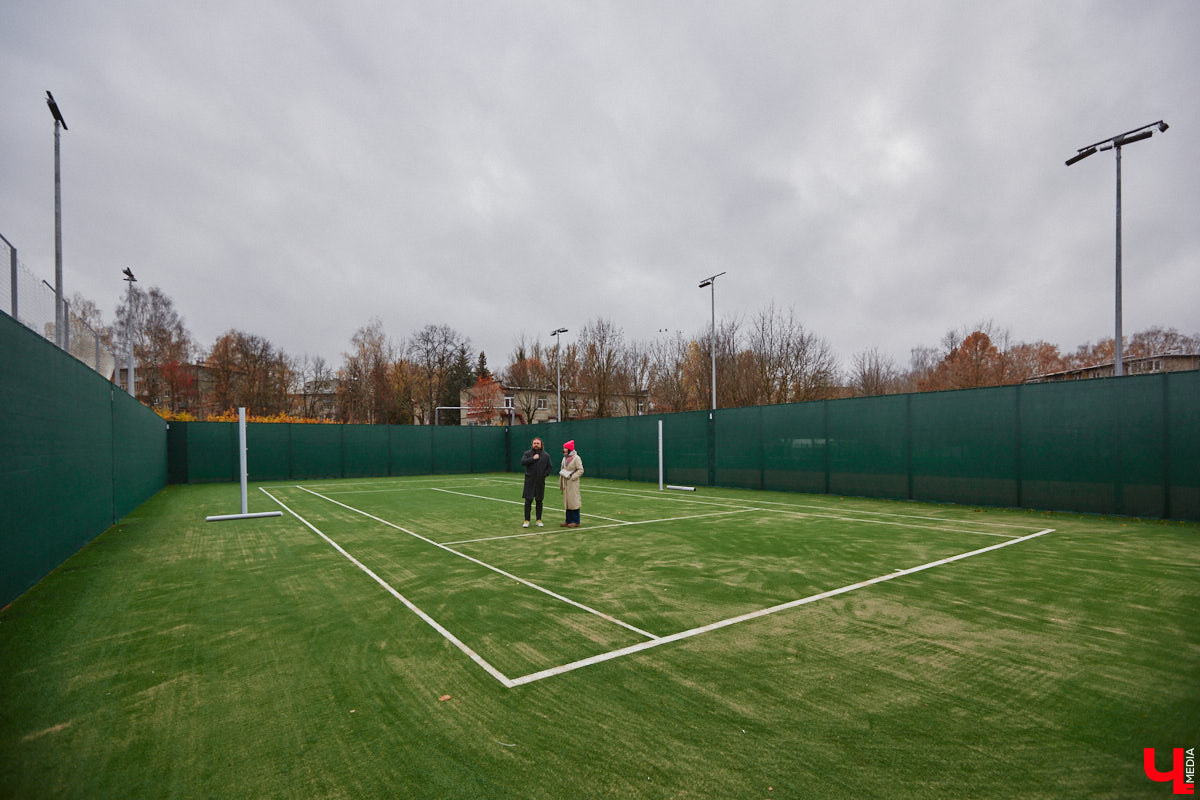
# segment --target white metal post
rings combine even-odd
[[[664,485],[664,463],[663,440],[663,422],[660,418],[658,422],[658,465],[659,487],[660,491],[663,491]]]
[[[248,512],[247,481],[246,423],[246,409],[243,407],[239,407],[239,434],[240,468],[241,508],[241,513],[245,516]]]

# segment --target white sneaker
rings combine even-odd
[[[540,519],[536,522],[536,526],[539,527],[544,527],[543,523]]]
[[[528,528],[529,526],[529,520],[528,522],[527,520],[523,522],[522,527],[524,528]]]

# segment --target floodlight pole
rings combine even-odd
[[[127,390],[131,397],[135,397],[133,341],[133,305],[132,284],[137,281],[130,268],[126,268],[123,273],[128,286],[127,299],[126,339],[127,347]]]
[[[716,362],[715,317],[715,282],[718,277],[723,276],[727,272],[722,272],[708,278],[703,281],[699,284],[699,288],[711,287],[711,321],[710,346],[712,370],[712,410],[715,411],[717,407],[716,368]]]
[[[55,120],[54,143],[55,224],[55,343],[64,350],[66,346],[64,334],[65,318],[63,299],[62,248],[61,223],[61,186],[60,163],[60,127],[63,131],[68,129],[51,93],[47,91],[47,103]]]
[[[1123,376],[1122,293],[1122,197],[1121,174],[1121,152],[1123,146],[1152,136],[1156,127],[1160,133],[1166,131],[1170,126],[1162,120],[1158,121],[1078,149],[1076,155],[1066,161],[1066,165],[1070,166],[1099,151],[1113,149],[1115,153],[1116,171],[1115,250],[1115,323],[1114,346],[1114,376]]]
[[[560,354],[561,334],[569,331],[565,328],[560,328],[552,331],[550,335],[556,337],[556,379],[557,401],[557,421],[562,422],[561,395],[561,377]]]

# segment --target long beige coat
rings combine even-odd
[[[567,511],[581,509],[580,478],[585,471],[581,460],[577,453],[573,453],[568,457],[563,457],[561,466],[561,470],[570,470],[574,474],[569,478],[559,475],[559,488],[563,493],[564,507]]]

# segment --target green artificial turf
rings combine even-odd
[[[549,490],[545,528],[521,529],[520,478],[501,474],[311,482],[252,486],[251,511],[291,509],[278,518],[205,523],[204,516],[236,511],[236,486],[170,486],[90,544],[0,614],[0,795],[5,797],[488,798],[761,798],[1166,797],[1171,788],[1144,777],[1142,748],[1156,747],[1166,769],[1171,748],[1200,745],[1200,524],[718,489],[662,494],[652,485],[584,479],[584,527],[562,530],[556,490]],[[705,626],[1007,542],[1012,544],[715,629]],[[397,593],[435,622],[440,631],[399,600]],[[444,633],[492,667],[489,673]]]

